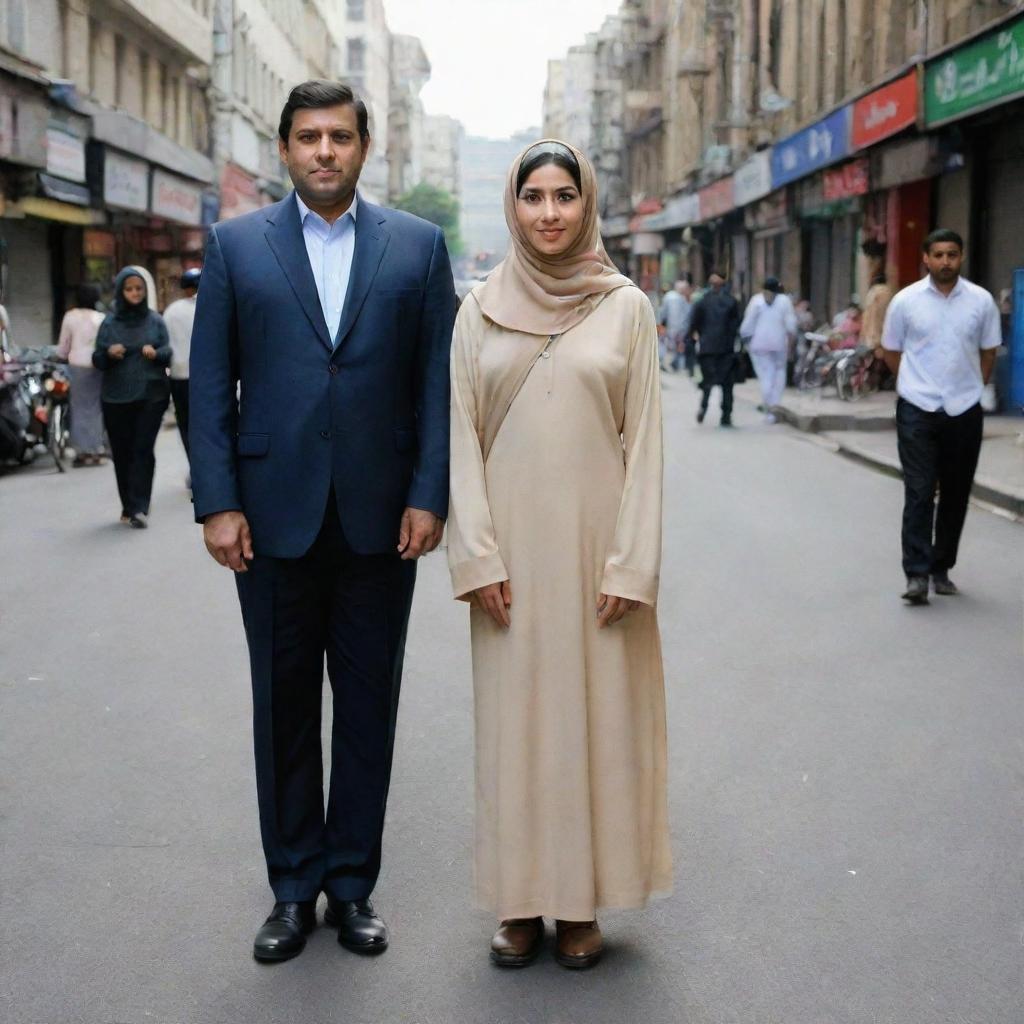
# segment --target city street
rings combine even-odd
[[[954,578],[964,593],[921,608],[903,607],[899,549],[902,484],[834,454],[787,426],[766,427],[750,404],[738,405],[735,432],[717,428],[717,400],[704,426],[694,423],[698,394],[686,377],[664,379],[666,456],[665,535],[660,614],[667,674],[675,894],[646,911],[604,914],[607,956],[592,972],[567,972],[546,955],[527,971],[502,972],[487,961],[493,921],[471,903],[472,781],[471,681],[466,607],[452,602],[443,553],[422,562],[409,640],[382,877],[374,901],[393,931],[390,951],[372,960],[340,950],[332,930],[318,927],[300,958],[270,968],[252,961],[251,939],[272,905],[259,843],[251,746],[248,665],[233,581],[204,551],[183,484],[186,463],[175,431],[161,433],[150,530],[120,527],[112,469],[79,469],[58,477],[45,462],[0,478],[0,904],[4,939],[0,1019],[11,1024],[616,1024],[1014,1024],[1024,1020],[1024,843],[1024,656],[1022,652],[1024,525],[972,506]]]

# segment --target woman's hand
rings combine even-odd
[[[510,580],[499,583],[495,583],[479,588],[473,592],[473,602],[490,616],[498,625],[506,628],[510,626],[510,616],[509,612],[512,602]]]
[[[120,360],[124,358],[126,351],[125,345],[119,343],[115,343],[108,348],[107,352],[109,357],[116,360]]]
[[[597,608],[599,628],[604,628],[617,622],[624,617],[627,613],[636,611],[640,605],[639,601],[602,593],[599,596]]]
[[[154,360],[157,355],[156,349],[151,345],[146,344],[141,350],[144,357],[149,360]]]

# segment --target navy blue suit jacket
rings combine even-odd
[[[330,487],[334,485],[340,521],[349,544],[358,554],[395,551],[402,512],[407,505],[447,517],[449,437],[449,355],[456,302],[449,259],[440,228],[413,216],[360,201],[351,277],[336,338],[330,339],[304,243],[297,205],[292,194],[275,205],[215,226],[209,236],[197,304],[190,359],[190,436],[192,485],[196,520],[223,510],[243,510],[250,524],[256,554],[291,559],[306,553],[322,525]]]

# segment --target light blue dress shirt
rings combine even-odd
[[[332,224],[328,224],[321,216],[309,209],[296,192],[295,197],[301,222],[304,241],[330,338],[335,343],[351,274],[354,253],[358,194],[354,194],[350,208]]]

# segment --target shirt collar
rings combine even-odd
[[[930,274],[928,274],[925,279],[926,288],[931,290],[936,294],[944,298],[951,298],[964,290],[964,279],[962,275],[958,276],[957,282],[954,287],[946,297],[936,286]]]
[[[300,224],[304,225],[307,217],[311,215],[317,218],[321,223],[326,224],[326,222],[321,216],[310,209],[302,200],[297,191],[294,191],[295,198],[300,218]],[[343,221],[347,217],[351,217],[353,224],[356,222],[359,202],[359,194],[357,189],[353,194],[352,201],[348,209],[336,223]]]

